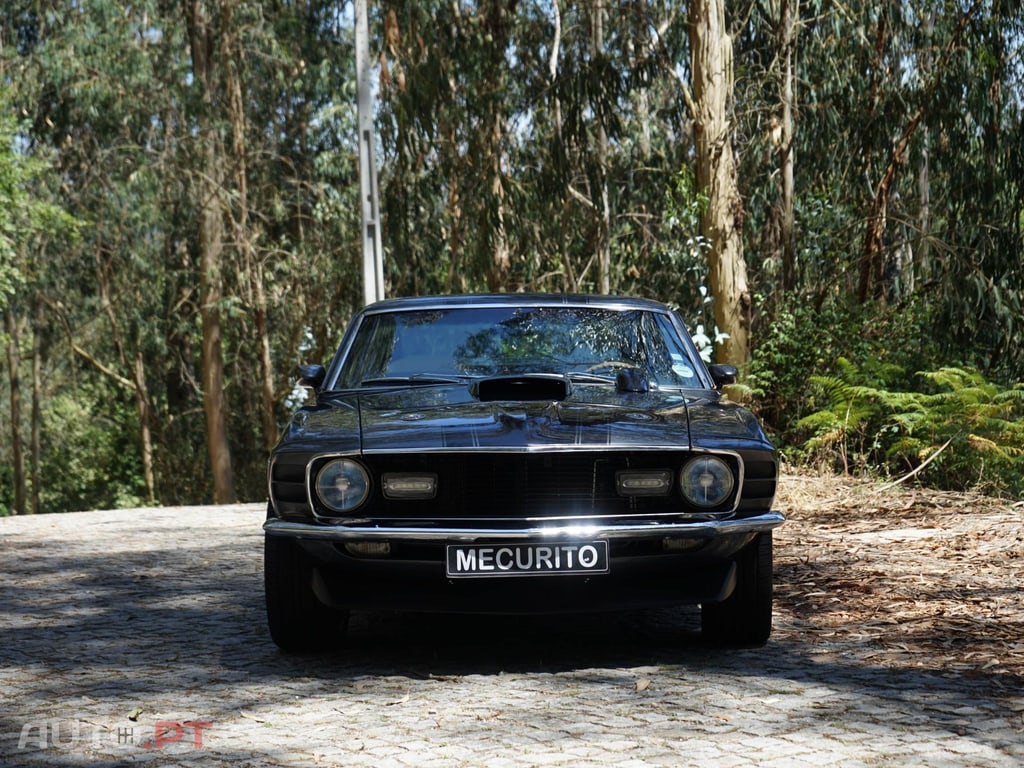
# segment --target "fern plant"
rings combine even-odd
[[[802,446],[809,459],[830,460],[845,472],[866,469],[915,476],[927,484],[950,489],[980,488],[987,491],[1020,496],[1024,490],[1024,384],[1007,390],[987,381],[979,371],[951,366],[917,374],[925,382],[921,392],[891,391],[875,383],[862,383],[868,376],[844,359],[839,377],[814,377],[810,380],[821,407],[797,425],[812,433]]]

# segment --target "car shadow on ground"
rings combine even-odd
[[[697,607],[684,607],[676,609],[548,615],[480,615],[353,612],[348,629],[338,649],[327,654],[355,660],[378,667],[418,669],[441,675],[545,672],[554,673],[594,667],[624,667],[676,663],[680,658],[707,649],[700,634],[700,619]]]
[[[250,690],[255,685],[309,697],[339,694],[376,677],[400,678],[411,686],[441,678],[512,675],[574,675],[598,685],[613,672],[664,679],[664,685],[679,688],[691,677],[714,674],[714,686],[753,677],[853,693],[910,716],[934,718],[936,702],[954,712],[969,691],[975,698],[997,702],[1004,693],[1001,680],[983,674],[970,678],[930,665],[887,669],[836,653],[826,657],[791,630],[760,648],[732,649],[707,646],[699,634],[699,612],[694,608],[613,613],[523,617],[372,613],[353,613],[349,631],[331,651],[306,655],[283,654],[273,645],[265,626],[258,536],[242,542],[208,543],[200,547],[150,547],[144,552],[125,550],[58,555],[19,550],[25,557],[0,561],[0,576],[5,584],[0,603],[0,672],[16,676],[18,694],[10,699],[20,716],[51,710],[58,699],[87,697],[124,703],[217,685],[210,693],[211,717],[237,715],[240,697],[231,694],[233,685]],[[927,713],[915,697],[928,693]]]

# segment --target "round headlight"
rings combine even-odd
[[[680,486],[686,500],[700,507],[714,507],[724,502],[731,495],[735,482],[733,472],[729,465],[721,459],[713,456],[701,456],[686,463],[680,472]]]
[[[330,510],[337,512],[348,512],[360,506],[368,496],[370,488],[370,479],[364,468],[358,463],[349,459],[334,459],[325,464],[318,472],[315,482],[318,497]]]

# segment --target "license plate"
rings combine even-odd
[[[575,574],[582,575],[607,573],[609,569],[607,541],[600,540],[592,542],[556,542],[545,544],[524,543],[495,545],[447,545],[447,576],[451,578],[467,578]]]

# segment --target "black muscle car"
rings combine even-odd
[[[283,650],[321,649],[337,642],[350,609],[499,613],[584,611],[700,603],[703,633],[715,643],[762,645],[770,635],[772,611],[772,532],[785,518],[771,508],[778,478],[775,451],[752,414],[720,396],[736,369],[705,365],[677,313],[654,301],[617,297],[509,294],[398,299],[375,303],[355,315],[330,366],[303,366],[300,383],[315,390],[315,402],[297,411],[269,460],[269,508],[265,531],[265,593],[270,635]]]

